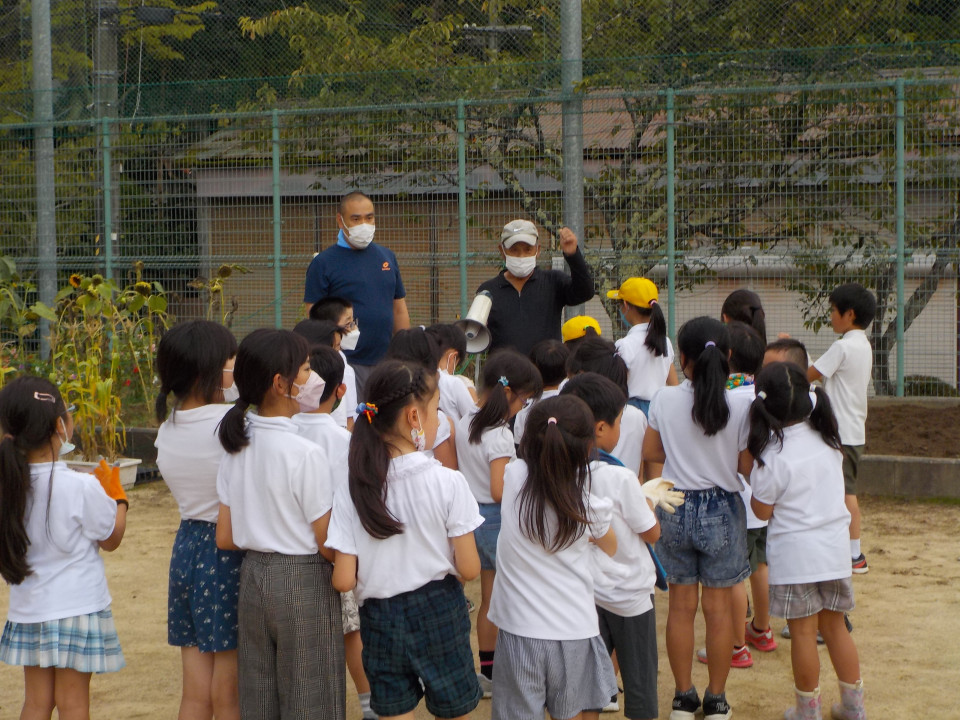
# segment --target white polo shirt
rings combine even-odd
[[[187,410],[176,410],[159,427],[155,443],[157,450],[157,465],[178,506],[181,518],[215,523],[218,517],[219,499],[217,492],[217,475],[221,460],[225,453],[217,434],[220,421],[232,405],[224,404],[210,404]]]
[[[455,424],[465,415],[476,407],[472,397],[466,385],[459,379],[441,370],[438,376],[438,386],[440,394],[439,407]]]
[[[612,502],[592,495],[588,498],[588,516],[590,524],[582,535],[570,545],[556,552],[551,552],[525,536],[520,528],[519,494],[527,477],[527,463],[521,459],[507,465],[501,509],[501,528],[497,548],[497,570],[488,617],[499,628],[523,637],[553,640],[572,640],[592,638],[600,634],[595,602],[589,537],[602,537],[609,529],[612,517]],[[556,526],[556,517],[549,508],[545,518],[548,535]]]
[[[628,373],[628,397],[650,401],[657,390],[665,385],[669,371],[674,359],[674,352],[670,339],[665,337],[667,352],[666,356],[657,356],[645,346],[649,323],[642,323],[631,327],[626,336],[615,342],[618,353],[627,365]]]
[[[338,351],[344,363],[344,373],[342,382],[345,386],[345,393],[338,407],[330,413],[339,426],[347,428],[347,419],[350,418],[356,420],[356,408],[358,404],[356,390],[356,378],[355,371],[349,364],[345,355],[342,351]]]
[[[355,593],[360,606],[369,598],[387,598],[411,591],[451,574],[457,575],[451,539],[471,532],[484,521],[461,473],[448,469],[421,453],[414,452],[391,459],[387,475],[387,510],[403,524],[403,533],[382,540],[373,538],[364,529],[346,487],[338,488],[326,544],[337,551],[356,556],[358,571]]]
[[[543,391],[539,400],[533,400],[520,409],[516,416],[514,421],[513,434],[515,444],[520,445],[525,428],[526,420],[534,405],[539,401],[558,396],[560,392],[560,385],[556,388]]]
[[[243,549],[291,555],[306,555],[319,552],[312,524],[332,509],[333,497],[332,477],[327,456],[321,447],[299,435],[297,426],[292,419],[283,417],[263,417],[249,411],[246,416],[249,444],[237,453],[225,453],[218,472],[217,485],[220,502],[230,508],[234,544]]]
[[[501,426],[485,429],[478,444],[470,443],[470,424],[476,414],[477,409],[461,418],[456,430],[456,442],[458,466],[465,477],[471,491],[477,502],[487,504],[495,502],[491,495],[490,482],[490,462],[500,458],[508,458],[508,462],[516,459],[514,437],[508,426]]]
[[[635,477],[639,475],[642,459],[642,445],[648,422],[646,415],[640,409],[630,405],[625,405],[621,420],[620,437],[614,450],[611,454],[619,460],[634,473]]]
[[[849,548],[849,531],[850,515],[845,505],[841,452],[828,446],[817,431],[807,422],[785,427],[782,451],[773,441],[762,455],[765,466],[754,468],[751,477],[754,498],[775,508],[768,525],[766,550],[769,568],[769,583],[778,585],[816,582],[850,577],[852,573]]]
[[[351,433],[339,425],[331,414],[321,413],[298,413],[292,418],[301,436],[315,443],[324,449],[329,464],[334,490],[342,484],[348,484],[348,456]]]
[[[871,377],[873,357],[872,348],[864,330],[852,329],[834,342],[831,346],[813,365],[824,377],[823,385],[830,399],[837,421],[841,440],[844,445],[856,446],[865,444],[865,424],[867,413],[867,394]]]

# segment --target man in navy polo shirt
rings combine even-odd
[[[499,275],[481,284],[477,292],[488,291],[492,299],[492,307],[487,324],[491,337],[490,349],[512,348],[526,355],[539,342],[546,339],[561,340],[561,316],[564,306],[581,304],[591,299],[595,293],[592,275],[579,248],[577,239],[573,231],[565,227],[560,230],[558,238],[561,251],[570,270],[570,275],[554,270],[542,270],[536,267],[540,249],[537,227],[528,220],[514,220],[506,225],[501,234],[500,252],[506,267]]]
[[[364,401],[363,388],[372,368],[385,354],[393,333],[411,326],[405,298],[405,291],[395,253],[373,242],[375,230],[375,214],[372,199],[356,190],[341,199],[337,220],[339,228],[338,241],[315,257],[307,268],[304,297],[307,311],[314,302],[329,295],[348,299],[353,305],[354,316],[360,329],[360,335],[354,348],[341,346],[356,374],[358,401]]]

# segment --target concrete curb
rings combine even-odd
[[[949,459],[880,455],[867,455],[862,458],[859,469],[857,493],[900,497],[912,499],[929,498],[943,498],[960,499],[960,459]]]

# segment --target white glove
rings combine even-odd
[[[674,485],[674,481],[662,478],[653,479],[641,485],[644,495],[651,500],[654,505],[658,506],[668,513],[675,514],[675,508],[684,503],[684,492],[673,490]]]

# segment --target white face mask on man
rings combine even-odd
[[[344,230],[344,236],[348,244],[355,249],[360,250],[366,249],[373,240],[375,234],[376,226],[368,223],[360,223]]]
[[[505,255],[505,263],[507,271],[517,278],[525,278],[532,274],[536,267],[537,260],[537,256],[521,257],[516,257]]]

